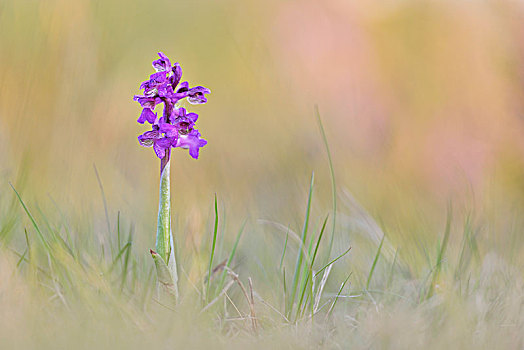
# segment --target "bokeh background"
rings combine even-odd
[[[90,320],[90,328],[110,345],[117,332],[100,324],[93,309],[117,325],[146,309],[134,299],[149,297],[153,269],[146,250],[154,245],[158,196],[159,162],[151,149],[140,147],[136,137],[148,128],[135,122],[142,108],[132,99],[153,70],[151,64],[159,50],[182,65],[184,80],[211,88],[208,104],[186,107],[199,114],[198,128],[208,141],[196,162],[183,149],[172,152],[173,223],[183,280],[201,284],[205,273],[214,219],[213,200],[218,197],[220,221],[216,263],[227,257],[238,228],[247,223],[233,268],[244,278],[253,276],[256,291],[281,308],[280,262],[286,230],[301,231],[311,174],[316,174],[310,228],[316,235],[326,214],[330,214],[327,232],[332,232],[333,217],[330,167],[316,113],[318,108],[332,156],[338,204],[333,257],[351,245],[353,251],[335,267],[326,289],[333,293],[351,270],[351,291],[367,290],[366,281],[383,233],[387,234],[371,288],[392,292],[417,305],[435,268],[449,212],[451,227],[442,276],[430,282],[438,297],[419,307],[381,300],[378,306],[365,298],[341,303],[341,325],[362,330],[363,335],[342,331],[338,335],[365,339],[409,342],[397,348],[419,348],[438,340],[449,349],[471,339],[490,349],[506,341],[509,348],[518,348],[518,324],[522,330],[524,239],[524,4],[516,1],[294,1],[269,1],[0,0],[0,236],[2,280],[10,280],[2,302],[6,316],[0,319],[3,335],[16,334],[28,324],[49,334],[29,339],[55,348],[54,334],[61,334],[62,316],[55,316],[60,292],[48,287],[52,282],[65,288],[64,304],[87,310],[77,319]],[[50,237],[71,235],[78,265],[69,265],[69,254],[63,253],[64,278],[44,276],[32,279],[32,268],[47,269],[45,252],[26,266],[22,256],[38,238],[8,183],[12,183]],[[120,231],[132,238],[132,273],[122,269],[122,287],[112,285],[100,271],[106,271],[121,246]],[[80,323],[70,337],[96,341]],[[120,334],[120,344],[137,345],[135,331]],[[284,264],[291,271],[296,251],[292,243]],[[99,289],[116,296],[104,305]],[[454,320],[440,333],[443,315]],[[387,317],[377,311],[385,304],[389,308]],[[293,333],[300,342],[310,338]],[[351,314],[361,323],[344,318]],[[19,265],[21,274],[11,273]]]
[[[310,173],[315,170],[319,208],[329,208],[330,184],[327,160],[314,112],[318,105],[331,148],[338,187],[354,194],[359,202],[388,221],[411,220],[414,207],[428,220],[442,221],[446,201],[472,206],[497,203],[509,210],[522,207],[524,196],[523,82],[524,68],[523,5],[510,1],[464,2],[390,1],[379,4],[339,1],[155,1],[1,1],[0,6],[0,152],[1,196],[12,196],[8,181],[22,188],[25,195],[45,206],[52,200],[81,217],[100,209],[101,199],[93,164],[97,167],[104,188],[111,218],[120,211],[144,231],[154,225],[157,196],[158,162],[151,150],[139,146],[135,137],[146,129],[135,121],[141,109],[131,96],[140,92],[137,87],[152,71],[151,62],[160,50],[182,65],[185,79],[194,85],[205,85],[212,90],[208,104],[189,107],[200,115],[199,128],[209,142],[196,162],[179,149],[173,156],[174,203],[176,215],[184,223],[207,216],[215,193],[237,220],[247,217],[272,219],[284,224],[303,210]]]

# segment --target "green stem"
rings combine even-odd
[[[160,180],[159,205],[156,242],[156,252],[166,263],[174,283],[175,295],[178,295],[177,286],[178,280],[173,239],[171,229],[170,175],[170,162],[168,161],[162,168]]]

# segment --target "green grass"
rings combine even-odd
[[[295,307],[295,299],[299,282],[299,278],[305,279],[304,273],[302,272],[304,260],[308,258],[308,254],[304,253],[305,246],[306,240],[309,224],[311,205],[314,183],[314,173],[312,173],[310,182],[309,191],[306,207],[306,212],[305,214],[302,232],[299,243],[299,246],[297,250],[297,255],[295,267],[293,277],[293,281],[291,287],[291,293],[289,297],[289,305],[287,306],[286,313],[287,318],[289,319],[294,310],[298,314],[299,305]]]
[[[214,212],[215,216],[213,232],[211,250],[210,250],[208,270],[206,287],[205,300],[206,304],[209,300],[209,295],[210,287],[212,279],[212,274],[213,262],[215,253],[215,249],[218,231],[218,225],[219,219],[217,197],[215,193],[214,202]]]
[[[332,229],[328,249],[326,255],[326,261],[330,258],[333,247],[335,237],[336,227],[337,203],[337,191],[335,173],[333,165],[332,157],[327,137],[324,128],[319,110],[318,105],[315,105],[315,112],[320,131],[325,148],[327,153],[330,175],[331,182],[332,202]]]
[[[265,226],[243,219],[240,226],[232,229],[223,223],[219,228],[218,200],[215,196],[212,218],[202,250],[184,251],[185,237],[179,227],[174,228],[181,257],[180,299],[178,304],[170,303],[155,285],[155,270],[147,250],[135,243],[132,219],[119,210],[108,235],[101,233],[106,241],[82,240],[80,234],[95,238],[97,228],[82,230],[60,211],[49,214],[34,203],[28,203],[14,186],[12,192],[20,206],[14,217],[15,224],[2,242],[0,274],[4,282],[0,290],[0,305],[8,317],[0,317],[0,335],[8,346],[24,348],[54,348],[68,345],[76,348],[103,347],[137,349],[151,345],[163,347],[276,348],[416,348],[422,344],[428,348],[517,348],[521,345],[524,320],[522,315],[524,283],[521,266],[496,253],[478,234],[486,229],[485,222],[469,211],[461,217],[449,204],[441,235],[419,235],[419,250],[381,222],[385,234],[378,242],[367,236],[356,236],[344,247],[343,239],[332,248],[337,254],[325,263],[320,258],[331,251],[331,239],[324,239],[332,215],[315,216],[314,177],[311,175],[300,237],[289,227],[274,251],[257,243],[256,237],[267,235]],[[338,238],[351,237],[353,229],[342,220],[339,224]],[[98,229],[107,230],[105,207]],[[340,217],[356,215],[341,208]],[[24,329],[24,337],[20,331],[11,332],[12,327]],[[391,256],[385,251],[396,247]],[[198,269],[200,260],[206,269]]]

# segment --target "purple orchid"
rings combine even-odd
[[[170,60],[160,51],[158,60],[153,61],[153,66],[156,72],[152,74],[148,80],[141,83],[140,88],[144,90],[144,94],[134,96],[134,100],[140,103],[142,110],[137,122],[143,125],[146,121],[152,125],[152,129],[137,137],[140,145],[153,148],[157,157],[162,160],[161,171],[170,158],[170,149],[178,147],[188,149],[191,157],[198,159],[199,149],[207,144],[206,140],[202,139],[200,133],[194,126],[199,116],[195,113],[187,113],[185,108],[176,106],[178,102],[186,98],[190,104],[201,104],[207,102],[206,94],[210,93],[210,89],[200,86],[190,88],[188,82],[181,82],[182,72],[180,65],[176,62],[172,67]],[[156,106],[163,103],[164,109],[160,119],[154,111]]]
[[[148,147],[153,147],[154,151],[158,158],[163,159],[166,153],[165,151],[166,149],[176,145],[178,138],[178,134],[171,132],[165,132],[168,131],[157,124],[153,125],[153,130],[148,131],[138,137],[139,142],[141,146]]]
[[[193,158],[197,159],[199,155],[199,149],[207,144],[206,140],[200,138],[200,134],[198,130],[194,129],[186,135],[180,135],[177,140],[176,147],[179,147],[189,149],[189,153]]]

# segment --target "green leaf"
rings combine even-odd
[[[169,269],[165,261],[156,251],[150,250],[151,255],[154,261],[156,267],[157,273],[158,282],[165,287],[165,288],[171,295],[176,296],[176,290],[174,282]]]

